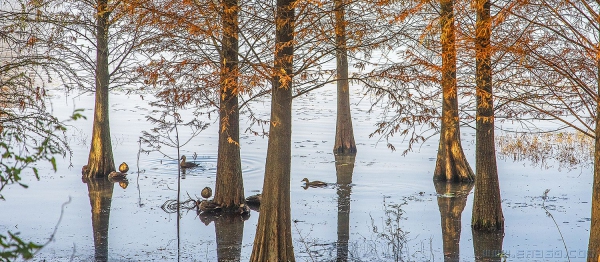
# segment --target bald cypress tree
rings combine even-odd
[[[347,39],[345,12],[346,4],[346,0],[334,0],[335,26],[336,63],[337,103],[337,116],[336,125],[335,142],[333,151],[337,154],[356,154],[357,150],[354,137],[350,107],[350,99],[348,63]]]
[[[475,41],[476,63],[476,102],[477,106],[476,117],[476,180],[474,198],[474,204],[472,218],[472,226],[474,230],[489,231],[496,231],[503,230],[504,226],[504,219],[502,211],[497,167],[495,150],[494,131],[494,115],[492,82],[491,59],[492,54],[490,41],[491,31],[490,0],[476,0],[475,5],[477,14],[475,31],[476,37]]]
[[[459,114],[457,84],[456,73],[457,69],[456,62],[456,45],[454,15],[454,0],[440,0],[440,19],[441,35],[442,57],[442,77],[441,81],[443,97],[441,130],[436,165],[434,173],[434,180],[439,180],[469,182],[474,181],[474,173],[467,161],[462,148],[460,137]]]
[[[88,177],[96,176],[97,177],[102,177],[115,170],[110,131],[109,116],[109,84],[110,76],[108,67],[109,61],[108,39],[110,11],[108,8],[108,0],[99,0],[96,6],[97,10],[96,29],[96,84],[94,116],[92,138],[86,173]]]
[[[218,150],[217,173],[214,201],[226,210],[236,210],[241,204],[245,203],[243,180],[242,175],[239,136],[239,109],[238,100],[239,86],[238,79],[239,75],[238,60],[238,18],[239,8],[237,0],[224,0],[222,3],[222,21],[223,31],[221,51],[220,93],[219,122],[219,145]]]
[[[291,158],[292,102],[292,85],[294,42],[295,0],[277,0],[276,13],[275,53],[272,86],[271,116],[269,134],[265,173],[259,219],[251,257],[250,261],[256,262],[273,261],[295,261],[291,233],[290,186]]]

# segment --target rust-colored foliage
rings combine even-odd
[[[600,91],[600,47],[598,40],[600,33],[600,9],[597,3],[586,1],[558,0],[545,0],[541,1],[515,1],[504,17],[504,21],[511,21],[513,30],[519,33],[510,44],[502,46],[513,59],[512,69],[504,84],[509,88],[505,94],[507,102],[512,103],[511,115],[530,117],[540,119],[547,118],[556,120],[590,137],[595,139],[593,159],[594,170],[593,199],[597,198],[600,181],[600,124],[600,99],[598,95]],[[592,202],[592,218],[588,251],[588,261],[596,261],[599,252],[597,234],[594,228],[598,228],[599,220],[595,219],[598,208],[596,202]]]

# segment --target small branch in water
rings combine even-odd
[[[551,213],[548,210],[545,205],[545,202],[548,197],[548,192],[549,194],[550,189],[546,189],[542,197],[543,201],[542,206],[543,208],[546,212],[547,216],[551,217],[551,218],[555,224],[558,231],[561,237],[567,256],[568,261],[570,262],[570,259],[568,249],[565,240],[561,231],[555,219]]]
[[[300,237],[300,241],[305,247],[307,253],[310,257],[311,261],[315,261],[315,260],[312,256],[310,249],[301,233],[298,228],[297,226],[297,222],[299,221],[293,220],[294,226]]]
[[[50,236],[50,237],[42,246],[42,247],[35,252],[34,251],[33,256],[35,256],[47,245],[52,241],[53,241],[63,217],[65,208],[66,206],[67,205],[71,203],[71,198],[69,195],[69,199],[61,205],[61,212],[58,220],[54,228],[53,232]]]

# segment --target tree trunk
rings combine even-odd
[[[336,261],[341,262],[348,261],[348,256],[349,248],[348,248],[350,224],[351,184],[355,161],[355,155],[335,155],[336,172],[337,180],[338,210],[337,233]]]
[[[440,0],[441,10],[441,16],[440,21],[441,29],[442,59],[442,77],[441,82],[443,94],[442,119],[439,147],[434,175],[434,180],[440,180],[460,182],[470,182],[474,181],[474,173],[468,163],[463,151],[460,138],[456,73],[456,57],[455,30],[453,8],[453,0]]]
[[[216,182],[214,201],[222,206],[223,210],[228,211],[237,210],[239,206],[245,202],[240,152],[239,137],[239,116],[238,95],[239,91],[238,80],[238,5],[237,0],[223,0],[223,6],[222,25],[223,23],[222,58],[219,119],[220,124]]]
[[[504,224],[504,220],[502,212],[500,192],[495,152],[494,129],[494,118],[491,63],[491,50],[490,39],[491,31],[490,0],[477,0],[475,5],[477,12],[475,49],[476,53],[476,96],[477,100],[476,123],[476,178],[472,224],[473,229],[477,230],[490,231],[503,230]]]
[[[105,178],[88,178],[84,177],[84,183],[87,183],[91,208],[92,214],[92,221],[95,252],[95,261],[108,261],[108,237],[110,213],[114,184]]]
[[[337,111],[336,132],[334,148],[333,150],[335,154],[356,154],[357,151],[353,133],[352,121],[350,108],[349,89],[349,81],[347,47],[345,20],[345,6],[346,4],[344,0],[334,0],[335,10],[335,24],[336,28],[335,32],[336,36],[336,62],[337,72],[336,76],[337,90]]]
[[[108,40],[109,20],[110,12],[107,10],[108,0],[98,0],[97,11],[96,38],[97,42],[96,77],[96,84],[94,117],[91,147],[88,160],[86,177],[106,177],[111,171],[115,171],[114,158],[113,159],[109,120],[109,81],[108,58],[109,54],[108,45]]]
[[[226,214],[219,217],[214,221],[215,225],[218,261],[240,262],[242,242],[243,238],[244,220],[240,218],[237,214]]]
[[[253,249],[250,261],[260,262],[271,261],[295,261],[291,233],[290,190],[292,113],[292,86],[294,23],[295,17],[294,10],[295,0],[277,0],[274,67],[272,85],[271,115],[265,174],[259,218]]]
[[[595,140],[594,163],[594,172],[593,183],[591,219],[590,234],[588,248],[588,256],[587,261],[590,262],[594,261],[595,262],[600,261],[600,43],[598,43],[596,53],[597,51],[596,60],[598,82],[597,85],[596,108],[596,114],[595,119],[596,123],[595,130]]]
[[[444,181],[434,181],[434,185],[438,196],[437,200],[441,218],[442,233],[443,239],[443,243],[444,261],[460,261],[459,253],[460,249],[459,248],[461,229],[461,221],[462,213],[466,205],[467,198],[474,185],[473,183],[451,183]]]

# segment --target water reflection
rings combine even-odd
[[[212,213],[203,212],[198,214],[200,219],[205,225],[209,225],[212,222],[214,222],[217,247],[217,253],[218,261],[225,261],[229,262],[240,261],[243,237],[244,223],[250,216],[248,212],[242,215],[235,213],[220,213],[216,215]]]
[[[355,163],[355,155],[335,155],[337,183],[338,204],[337,243],[337,261],[348,261],[348,253],[350,210],[350,201],[352,177]]]
[[[460,261],[459,256],[459,248],[461,229],[461,219],[462,213],[466,205],[468,195],[474,187],[474,183],[451,183],[443,181],[434,181],[434,185],[437,193],[437,200],[441,218],[443,245],[444,261]]]
[[[473,238],[475,261],[488,262],[501,262],[504,255],[502,249],[504,233],[503,230],[498,231],[494,232],[489,232],[474,230],[472,230]]]
[[[92,214],[92,222],[94,239],[95,255],[95,261],[108,261],[108,240],[109,220],[114,184],[105,178],[93,178],[95,177],[88,178],[83,176],[83,182],[87,183]]]
[[[600,173],[594,175],[592,198],[591,222],[590,229],[590,234],[588,248],[587,261],[600,261],[600,183]]]
[[[240,261],[244,225],[244,221],[240,215],[236,214],[224,214],[215,220],[215,228],[217,247],[217,253],[218,261],[226,261],[231,262],[236,261]]]

